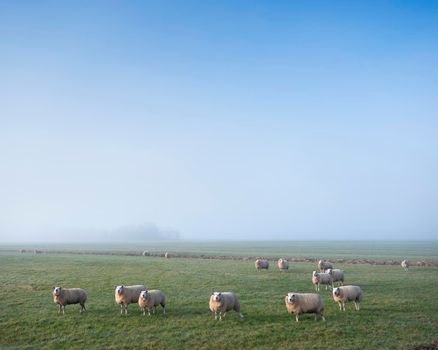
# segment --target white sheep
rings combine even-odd
[[[268,270],[269,268],[269,261],[267,260],[257,259],[255,262],[255,267],[257,271],[261,271],[259,270],[264,269]]]
[[[338,287],[333,290],[333,298],[335,302],[338,302],[340,310],[345,312],[345,302],[353,301],[355,305],[355,310],[358,311],[360,310],[360,302],[362,301],[363,295],[362,289],[359,286],[350,285],[346,286]]]
[[[401,263],[401,267],[406,271],[407,271],[411,264],[410,263],[408,260],[403,260]]]
[[[85,290],[78,288],[70,288],[54,287],[53,293],[54,303],[59,305],[58,313],[62,312],[64,314],[66,305],[75,304],[80,304],[80,314],[82,311],[86,311],[85,304],[87,297]]]
[[[329,285],[331,288],[333,288],[333,280],[332,276],[328,273],[323,273],[315,271],[313,271],[312,276],[312,282],[315,286],[315,291],[320,291],[320,285],[325,285],[327,291]]]
[[[335,282],[339,282],[341,286],[342,285],[344,284],[344,271],[339,269],[328,269],[327,272],[328,273],[332,276],[333,282],[333,286]]]
[[[287,270],[289,268],[289,264],[287,260],[282,258],[281,257],[278,261],[278,267],[281,271],[283,270]]]
[[[144,315],[147,308],[148,312],[149,317],[151,315],[150,311],[153,309],[154,314],[155,313],[156,307],[160,304],[163,308],[163,314],[165,314],[165,310],[166,298],[164,294],[159,290],[146,290],[141,292],[139,297],[138,299],[138,303],[140,308],[143,312],[143,316]]]
[[[296,322],[300,321],[299,320],[299,314],[304,313],[315,313],[315,319],[316,321],[318,314],[324,322],[325,321],[324,312],[324,303],[320,295],[316,293],[298,293],[290,292],[285,298],[285,302],[287,310],[290,314],[294,313],[295,315]]]
[[[128,286],[120,285],[115,288],[115,302],[121,306],[121,316],[124,310],[126,315],[127,315],[128,304],[132,303],[138,303],[139,296],[142,291],[146,290],[146,287],[143,285],[138,285]]]
[[[219,320],[222,320],[222,317],[225,317],[226,313],[231,310],[238,312],[241,319],[244,317],[240,311],[240,303],[237,297],[231,292],[215,292],[210,296],[209,307],[213,314],[214,313],[215,320],[217,320],[219,314]]]
[[[320,272],[326,272],[326,270],[331,269],[333,269],[333,264],[331,262],[324,260],[319,260],[318,265],[318,269],[319,267]]]

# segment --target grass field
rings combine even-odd
[[[22,254],[12,252],[2,245],[0,252],[0,281],[2,288],[0,303],[0,348],[126,348],[259,349],[307,349],[311,348],[332,349],[408,349],[420,345],[438,342],[438,267],[413,267],[407,273],[398,266],[346,265],[336,266],[346,271],[346,282],[360,285],[366,294],[360,312],[355,312],[351,303],[343,314],[332,300],[329,291],[321,290],[326,305],[326,322],[314,321],[313,315],[303,315],[298,323],[285,311],[284,296],[290,291],[313,291],[310,280],[311,272],[316,267],[310,263],[296,263],[291,265],[289,272],[281,273],[276,268],[256,273],[252,261],[234,260],[170,259],[148,257],[76,255]],[[136,305],[131,305],[127,316],[120,316],[118,307],[114,301],[114,286],[121,283],[128,284],[145,283],[148,288],[160,288],[168,297],[168,314],[164,317],[161,313],[148,317],[142,317]],[[401,254],[397,256],[397,247],[387,246],[388,256],[383,249],[375,251],[366,243],[347,245],[323,253],[323,245],[319,246],[315,254],[331,257],[341,257],[362,252],[363,257],[437,259],[438,253],[436,243],[422,244],[412,242],[404,245]],[[240,298],[245,319],[241,322],[236,313],[229,313],[223,322],[215,321],[208,309],[209,296],[213,290],[234,291]],[[58,315],[50,293],[56,284],[67,287],[80,286],[88,291],[87,313],[80,315],[78,305],[66,306],[66,315]],[[293,255],[284,244],[268,245],[266,254],[261,243],[246,245],[251,254],[273,255],[280,252],[288,256]],[[191,245],[191,249],[200,253],[221,251],[221,245]],[[300,245],[301,253],[311,252],[312,247],[301,242],[290,246]],[[234,252],[231,245],[224,244],[222,249],[230,254]]]

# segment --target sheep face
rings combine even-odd
[[[54,292],[53,292],[55,296],[60,296],[61,293],[61,289],[63,288],[59,287],[55,287],[54,290]]]
[[[121,286],[117,286],[116,289],[116,291],[118,295],[122,295],[124,291],[124,287],[122,284]]]
[[[295,304],[296,298],[296,297],[294,293],[288,293],[287,299],[289,303],[293,304],[294,302]]]
[[[149,297],[149,293],[146,289],[146,291],[142,291],[140,294],[140,298],[143,300],[147,300]]]
[[[341,291],[340,288],[335,288],[333,292],[333,294],[337,297],[339,297],[341,295]]]
[[[215,292],[214,291],[213,296],[214,301],[219,302],[222,300],[222,296],[221,292]]]

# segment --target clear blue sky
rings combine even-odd
[[[105,230],[147,222],[179,230],[186,239],[438,239],[438,1],[378,1],[131,1],[0,1],[0,241],[48,239],[54,232]]]

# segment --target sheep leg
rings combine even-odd
[[[342,306],[344,312],[345,310],[345,303],[346,302],[342,301]]]
[[[60,314],[62,309],[62,305],[59,304],[58,314]]]
[[[338,302],[339,308],[341,312],[342,310],[342,306],[341,302]]]
[[[127,315],[128,311],[128,306],[126,303],[124,306],[125,311],[125,315]]]
[[[120,314],[123,315],[123,304],[121,304],[120,307]]]
[[[62,308],[62,313],[64,316],[65,312],[65,305],[63,305]]]
[[[163,308],[163,314],[166,314],[165,305],[161,304]]]
[[[295,316],[296,322],[299,322],[299,314],[296,314]]]
[[[355,303],[354,301],[356,311],[359,311],[360,309],[360,303],[355,301]]]

